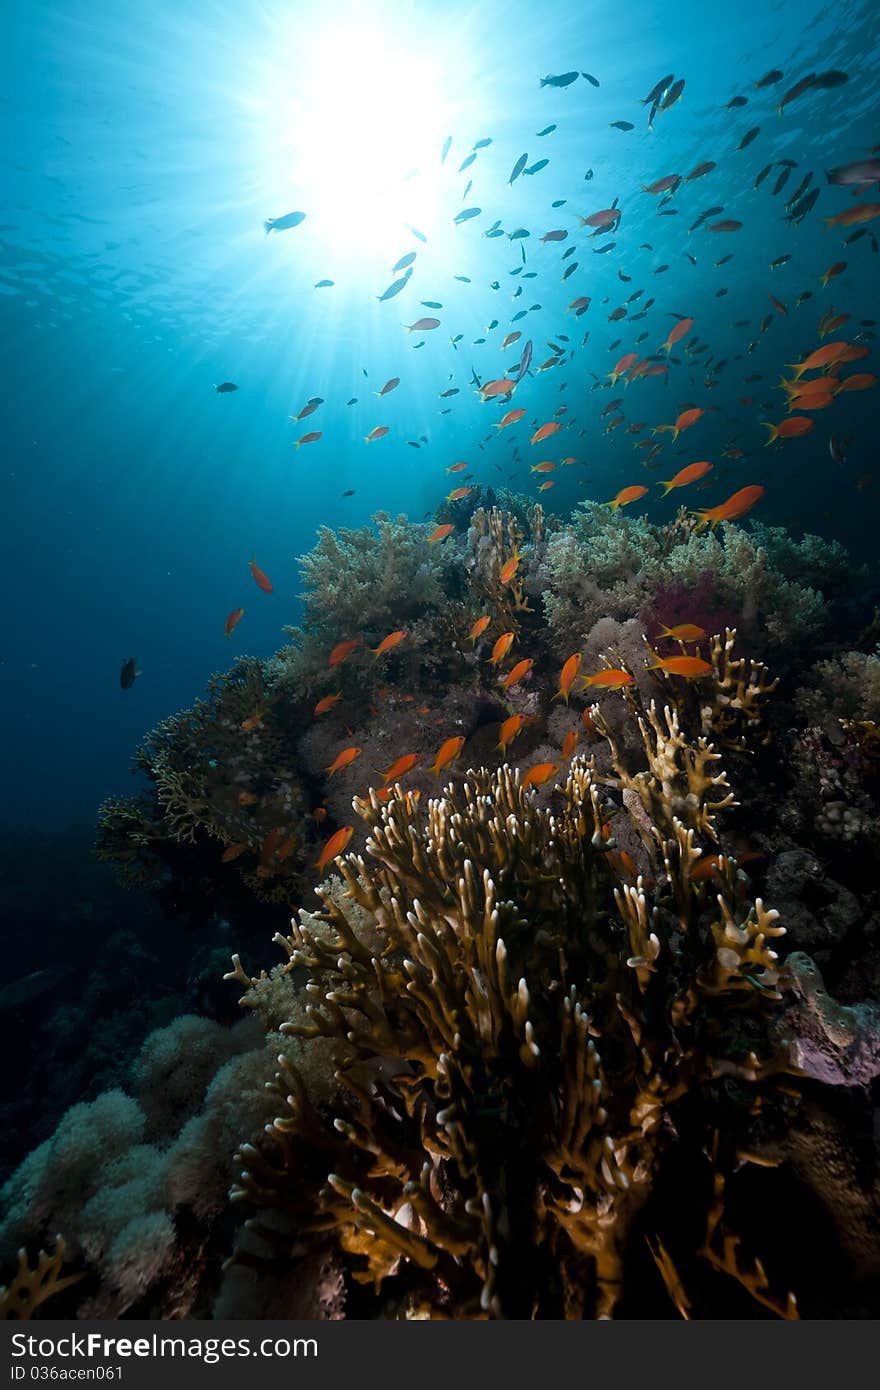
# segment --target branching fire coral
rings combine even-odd
[[[647,770],[597,778],[593,759],[575,758],[554,809],[539,808],[512,768],[476,771],[422,811],[400,787],[383,807],[374,796],[355,805],[370,827],[365,854],[338,861],[347,894],[323,894],[323,911],[293,920],[289,937],[275,936],[286,958],[283,972],[306,971],[306,1016],[281,1027],[301,1038],[331,1038],[343,1052],[335,1105],[317,1104],[297,1067],[285,1058],[274,1084],[278,1113],[262,1142],[242,1147],[243,1173],[235,1197],[294,1217],[299,1241],[332,1241],[348,1258],[352,1278],[372,1287],[386,1315],[470,1318],[611,1317],[624,1299],[638,1231],[662,1243],[668,1285],[671,1259],[662,1242],[663,1213],[651,1204],[656,1177],[675,1142],[675,1115],[684,1106],[702,1147],[719,1155],[703,1169],[705,1193],[717,1197],[726,1157],[715,1136],[737,1134],[759,1089],[771,1095],[776,1078],[792,1069],[784,1048],[762,1045],[763,1022],[776,1008],[776,913],[738,902],[734,862],[719,856],[717,896],[692,875],[702,853],[694,832],[712,836],[716,814],[731,802],[714,748],[702,737],[689,743],[673,711],[648,709],[641,727]],[[630,877],[610,831],[610,817],[635,787],[653,835],[655,886]],[[236,965],[233,977],[251,989],[260,987]],[[778,1310],[794,1317],[794,1304],[783,1299]]]

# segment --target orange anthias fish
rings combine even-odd
[[[492,655],[490,659],[490,664],[497,665],[507,655],[514,640],[514,632],[508,632],[503,634],[499,637],[494,645]]]
[[[433,544],[445,540],[455,529],[454,523],[445,523],[437,526],[427,539],[429,544]]]
[[[618,378],[628,372],[639,360],[639,354],[636,352],[629,352],[619,359],[612,370],[609,374],[611,386],[615,385]]]
[[[842,360],[842,354],[851,346],[843,341],[836,341],[825,345],[813,351],[802,363],[792,363],[786,364],[796,373],[795,380],[799,380],[804,372],[816,370],[822,367],[828,366]]]
[[[778,439],[788,439],[800,437],[809,432],[813,427],[814,421],[806,416],[791,415],[778,424],[763,422],[770,434],[765,446],[767,447]],[[807,396],[804,401],[821,399],[821,396]]]
[[[491,616],[487,615],[483,615],[475,621],[468,635],[469,639],[475,644],[478,639],[484,633],[491,622]]]
[[[240,729],[245,732],[252,732],[258,729],[262,724],[264,715],[262,711],[258,711],[253,714],[241,722]]]
[[[385,636],[375,649],[370,649],[373,654],[374,661],[379,657],[394,649],[403,641],[407,634],[405,630],[397,630]]]
[[[868,389],[877,384],[878,379],[875,374],[867,373],[856,373],[842,379],[839,384],[836,393],[850,391],[858,391]]]
[[[256,804],[259,798],[254,794],[243,789],[238,795],[237,799],[239,806],[243,807]]]
[[[499,683],[503,689],[509,689],[522,680],[531,670],[534,664],[533,659],[521,659]]]
[[[384,426],[377,426],[372,429],[368,435],[364,437],[364,442],[368,444],[382,438],[390,432],[390,427]]]
[[[539,485],[537,490],[540,492],[546,491],[555,486],[555,482],[551,479],[543,482]]]
[[[472,488],[468,486],[464,486],[453,489],[447,496],[446,501],[456,501],[461,500],[471,494]]]
[[[501,351],[505,350],[515,342],[519,340],[522,336],[521,331],[513,331],[506,336],[501,345]]]
[[[547,762],[538,764],[529,769],[522,778],[521,789],[524,790],[531,786],[539,786],[544,784],[559,771],[561,764],[557,762]]]
[[[528,721],[528,717],[523,714],[515,714],[502,721],[499,732],[499,741],[497,747],[505,757],[508,745],[516,738]]]
[[[870,220],[880,215],[880,202],[855,205],[829,218],[823,219],[827,226],[842,226],[847,227]]]
[[[533,445],[542,441],[560,430],[563,426],[557,421],[551,421],[542,425],[530,438],[530,444]]]
[[[468,466],[467,462],[461,461],[452,464],[444,470],[448,473],[453,473],[460,472],[466,469]]]
[[[247,843],[235,843],[227,846],[221,857],[221,862],[226,863],[232,862],[248,849]]]
[[[508,411],[499,422],[494,422],[494,428],[500,430],[521,420],[526,414],[526,409],[521,407]]]
[[[669,354],[672,348],[679,340],[687,335],[694,325],[695,320],[692,318],[683,318],[674,325],[669,334],[662,347]]]
[[[713,468],[713,463],[706,461],[700,461],[686,466],[680,470],[671,480],[658,482],[663,487],[664,491],[662,495],[666,496],[671,490],[685,486],[702,478]]]
[[[648,665],[647,669],[651,670],[660,669],[668,673],[690,679],[704,677],[713,674],[713,668],[710,663],[698,657],[684,655],[680,656],[662,657],[656,653],[652,653],[653,659]]]
[[[819,278],[820,282],[825,289],[832,278],[835,278],[844,272],[847,267],[847,262],[839,261],[832,264]]]
[[[249,563],[249,565],[252,575],[256,583],[261,590],[267,593],[273,593],[273,585],[264,572],[258,567],[254,558]]]
[[[552,461],[543,461],[530,467],[530,471],[538,473],[545,473],[555,471],[556,467],[556,463]]]
[[[328,664],[331,668],[340,664],[347,659],[349,655],[361,645],[361,638],[355,638],[342,641],[335,646],[332,650],[329,657]]]
[[[697,625],[684,623],[671,628],[662,625],[658,636],[686,643],[699,641],[706,636],[705,630]]]
[[[226,637],[229,638],[243,616],[244,610],[242,606],[232,611],[225,620],[224,629]]]
[[[698,407],[693,407],[680,413],[673,425],[661,425],[654,428],[654,434],[671,430],[673,437],[673,442],[677,439],[680,433],[688,429],[702,417],[704,410]]]
[[[354,832],[354,826],[345,826],[335,832],[326,842],[315,865],[319,872],[344,852]]]
[[[579,730],[573,729],[566,734],[562,745],[561,754],[563,760],[566,761],[571,757],[577,745],[579,738]]]
[[[337,772],[344,769],[352,764],[362,754],[362,749],[358,747],[352,746],[339,753],[333,762],[326,770],[328,776],[332,776]]]
[[[420,761],[420,755],[413,753],[404,755],[397,759],[383,776],[383,781],[386,785],[401,777],[411,770]]]
[[[515,551],[514,555],[507,560],[501,568],[499,574],[499,579],[502,584],[508,584],[515,578],[520,561],[519,551]]]
[[[313,716],[320,716],[326,713],[335,706],[341,697],[341,692],[337,693],[331,694],[321,698],[316,704],[313,711]]]
[[[645,485],[631,485],[620,490],[613,500],[603,504],[615,511],[620,507],[627,505],[645,496],[649,490]]]
[[[569,699],[569,695],[580,668],[582,658],[582,654],[578,652],[569,657],[564,664],[561,672],[559,688],[553,698],[562,698],[567,705]]]
[[[460,755],[465,742],[465,736],[455,736],[446,740],[441,746],[437,753],[434,763],[429,770],[433,773],[439,775],[443,768]]]
[[[630,673],[622,669],[611,669],[601,671],[592,675],[581,678],[584,687],[596,687],[606,689],[620,689],[633,684],[636,678]]]
[[[723,503],[714,508],[698,510],[695,513],[702,523],[710,522],[713,528],[719,522],[737,519],[749,512],[764,495],[766,489],[760,485],[749,485],[739,490]]]
[[[484,402],[494,398],[511,394],[517,384],[515,380],[508,378],[502,378],[485,383],[478,389]]]
[[[322,432],[318,431],[312,431],[301,436],[299,440],[295,441],[295,446],[298,448],[306,444],[319,441],[322,437]]]

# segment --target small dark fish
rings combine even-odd
[[[4,984],[0,990],[0,1012],[12,1011],[40,997],[57,986],[64,978],[64,972],[51,968],[36,970],[10,983]]]
[[[508,239],[512,240],[516,239],[519,240],[530,237],[530,233],[527,229],[520,227],[508,235]]]
[[[737,150],[743,150],[749,146],[757,137],[760,132],[760,126],[756,126],[747,131],[740,142]]]
[[[565,199],[555,200],[551,205],[554,210],[564,205],[568,201]]]
[[[658,274],[663,273],[669,269],[668,264],[664,264],[654,270],[653,274],[657,275]]]
[[[358,402],[358,398],[350,398],[347,402],[347,407],[355,404]]]
[[[786,211],[790,210],[806,191],[812,181],[813,175],[811,170],[803,179],[786,203]]]
[[[462,210],[453,220],[455,225],[459,225],[480,215],[482,210],[478,207],[472,207]]]
[[[510,186],[522,173],[528,162],[528,154],[524,152],[517,160],[511,172],[508,182]]]
[[[785,220],[793,224],[802,222],[813,207],[818,199],[820,192],[819,187],[814,187],[795,205],[791,208]]]
[[[854,161],[825,172],[828,184],[847,186],[852,185],[866,184],[876,181],[880,182],[880,158],[875,157]]]
[[[696,266],[697,264],[696,258],[688,252],[685,252],[686,257],[691,261],[692,265]]]
[[[531,166],[524,169],[524,175],[533,175],[549,165],[549,159],[541,159]]]
[[[215,392],[222,394],[234,392],[239,389],[237,385],[230,381],[225,381],[214,385]]]
[[[562,255],[561,260],[564,261],[570,257],[571,255],[576,254],[577,248],[575,245],[571,245]]]
[[[691,231],[696,230],[705,221],[710,217],[720,214],[724,209],[720,206],[716,206],[704,211],[691,226],[689,229]]]
[[[757,189],[770,172],[773,166],[772,163],[763,167],[756,177],[753,187]]]
[[[132,687],[136,679],[141,673],[136,666],[136,661],[133,656],[124,660],[121,666],[120,675],[120,686],[124,691]]]
[[[867,235],[867,228],[862,227],[858,229],[845,239],[844,245],[850,245],[864,236]]]
[[[279,231],[295,227],[299,225],[305,220],[306,216],[305,212],[293,212],[278,218],[273,218],[267,219],[264,223],[265,234],[268,235],[270,231]]]
[[[452,144],[452,137],[448,136],[444,142],[441,154],[441,164],[444,163]]]
[[[333,280],[325,279],[315,283],[314,288],[320,288],[333,287],[334,283]]]
[[[471,152],[465,159],[459,167],[459,173],[464,171],[474,163],[477,156],[475,152]]]
[[[391,299],[395,297],[407,286],[410,277],[409,274],[406,274],[394,282],[385,290],[381,296],[377,296],[378,302],[383,302]]]
[[[434,309],[443,309],[443,303],[436,301],[421,301],[422,306]]]
[[[569,86],[576,81],[579,75],[578,71],[573,71],[560,75],[549,75],[539,80],[541,87],[550,86],[558,88],[564,88]]]
[[[627,121],[621,120],[610,123],[610,128],[614,128],[623,131],[630,131],[635,128],[633,124]]]
[[[410,225],[407,229],[421,242],[427,245],[427,237],[422,233]]]
[[[830,71],[814,76],[811,85],[816,88],[823,90],[830,90],[838,87],[848,82],[848,74],[839,70],[828,70]]]
[[[658,82],[653,87],[646,98],[642,102],[643,106],[651,105],[659,101],[663,94],[674,80],[674,74],[669,74]]]
[[[568,279],[575,271],[578,267],[578,262],[574,260],[566,269],[563,275],[563,281]]]
[[[484,235],[487,239],[494,239],[504,235],[503,229],[499,228],[495,228],[485,232]]]
[[[769,267],[771,270],[779,268],[784,265],[792,259],[791,254],[787,253],[770,262]]]
[[[472,187],[472,180],[469,180],[465,188],[464,192],[462,196],[462,201],[465,201]]]
[[[473,147],[473,151],[476,152],[491,145],[492,141],[492,137],[486,137],[477,141]]]
[[[540,138],[548,135],[557,129],[557,125],[554,123],[544,128],[542,131],[538,132],[536,138]]]
[[[527,340],[522,352],[519,366],[515,381],[518,383],[524,376],[528,369],[532,359],[532,354],[533,346],[531,340]]]
[[[581,76],[585,79],[592,85],[597,88],[600,86],[599,80],[589,73],[581,71]]]
[[[392,273],[396,273],[405,269],[415,261],[417,254],[416,252],[410,252],[403,256],[392,268]]]
[[[685,85],[685,79],[678,79],[669,90],[660,105],[660,110],[665,111],[671,108],[680,98],[683,92]]]
[[[784,168],[778,177],[776,182],[772,191],[774,196],[778,194],[785,185],[790,176],[791,170],[788,168]]]
[[[731,99],[726,105],[726,109],[730,109],[742,107],[749,103],[747,97],[739,95]]]
[[[615,248],[617,242],[611,242],[599,247],[593,249],[593,254],[606,254]]]
[[[787,159],[782,159],[777,162],[780,167],[787,167],[792,168],[797,167],[797,161],[785,158]]]
[[[439,394],[441,399],[449,398],[459,394],[459,388],[450,388]]]
[[[784,94],[776,109],[780,115],[785,107],[810,88],[813,84],[816,76],[813,72],[801,79]]]
[[[341,495],[341,497],[346,498],[355,495],[355,489],[350,489],[345,491]]]
[[[756,89],[761,89],[774,84],[781,80],[783,76],[782,71],[777,69],[771,69],[758,81],[754,84]]]

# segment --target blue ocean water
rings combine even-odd
[[[838,398],[803,439],[766,449],[763,421],[783,419],[778,377],[815,347],[823,312],[849,314],[841,337],[871,347],[878,304],[877,222],[827,229],[824,220],[880,193],[828,185],[825,172],[876,150],[879,14],[875,4],[741,3],[736,6],[560,3],[340,4],[32,0],[5,13],[0,276],[5,443],[2,471],[4,601],[0,677],[4,739],[4,824],[49,829],[92,819],[103,796],[130,790],[129,756],[146,729],[200,695],[209,674],[243,652],[269,656],[298,614],[296,556],[311,547],[317,526],[363,525],[377,509],[430,517],[450,486],[449,464],[467,460],[476,482],[536,491],[531,462],[575,456],[541,500],[564,515],[585,495],[608,501],[623,485],[649,483],[652,520],[673,514],[653,484],[692,460],[714,460],[710,484],[688,501],[711,507],[745,484],[765,486],[759,519],[842,539],[859,559],[873,556],[876,535],[875,408],[871,389]],[[669,373],[610,392],[594,388],[629,350],[655,358],[677,315],[692,317],[704,354],[675,347]],[[517,365],[524,341],[534,342],[533,373],[516,393],[528,416],[506,432],[491,429],[504,407],[483,402],[474,387]],[[647,472],[632,445],[692,403],[707,414]],[[530,449],[528,423],[547,420],[565,403],[563,450]],[[665,75],[686,81],[681,97],[649,123],[646,96]],[[800,225],[786,223],[784,206],[808,172],[819,199]],[[845,83],[806,90],[777,115],[776,104],[804,75],[845,72]],[[579,219],[616,205],[622,212],[616,232],[593,238]],[[381,303],[398,261],[413,251],[412,274],[400,294]],[[673,174],[683,178],[666,207],[644,187]],[[142,673],[130,690],[120,690],[119,664],[133,654]],[[265,220],[303,210],[301,225],[266,235]],[[274,594],[262,594],[247,571],[252,556],[273,581]],[[625,420],[609,434],[605,406],[621,395]],[[224,618],[241,604],[246,612],[231,640],[224,638]],[[569,87],[540,86],[539,78],[578,71]],[[509,180],[520,155],[546,166]],[[845,465],[830,458],[829,436],[845,440]],[[406,332],[423,315],[441,320],[436,330]],[[315,396],[324,403],[301,423],[290,421]],[[823,288],[818,277],[839,260],[846,267]],[[734,233],[706,230],[726,218],[743,223]],[[579,318],[567,307],[581,295],[592,302]],[[519,329],[524,337],[502,353],[503,336]],[[569,233],[563,244],[539,240],[555,229]],[[754,86],[773,67],[781,79]]]

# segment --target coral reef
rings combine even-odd
[[[150,733],[138,755],[139,792],[104,805],[97,852],[169,910],[215,930],[175,986],[213,1017],[138,1015],[153,1031],[134,1064],[109,1058],[100,1083],[6,1182],[0,1252],[11,1270],[19,1249],[49,1249],[59,1231],[77,1279],[48,1306],[84,1316],[523,1317],[826,1316],[862,1306],[880,1272],[880,1248],[845,1210],[845,1184],[858,1184],[858,1220],[877,1219],[868,1118],[879,1058],[877,1008],[865,997],[880,986],[880,694],[880,658],[853,649],[863,638],[840,602],[853,574],[840,547],[752,524],[698,528],[684,510],[663,527],[588,502],[564,522],[525,499],[475,488],[437,514],[453,531],[434,545],[431,526],[378,514],[369,528],[322,532],[302,561],[302,618],[276,657],[243,659],[211,681],[206,697]],[[249,1017],[234,1027],[214,979],[220,938],[240,947],[230,975]],[[271,921],[281,962],[261,972],[255,941]],[[328,879],[320,850],[337,830],[351,844]],[[831,1258],[839,1294],[829,1294],[823,1262]]]

